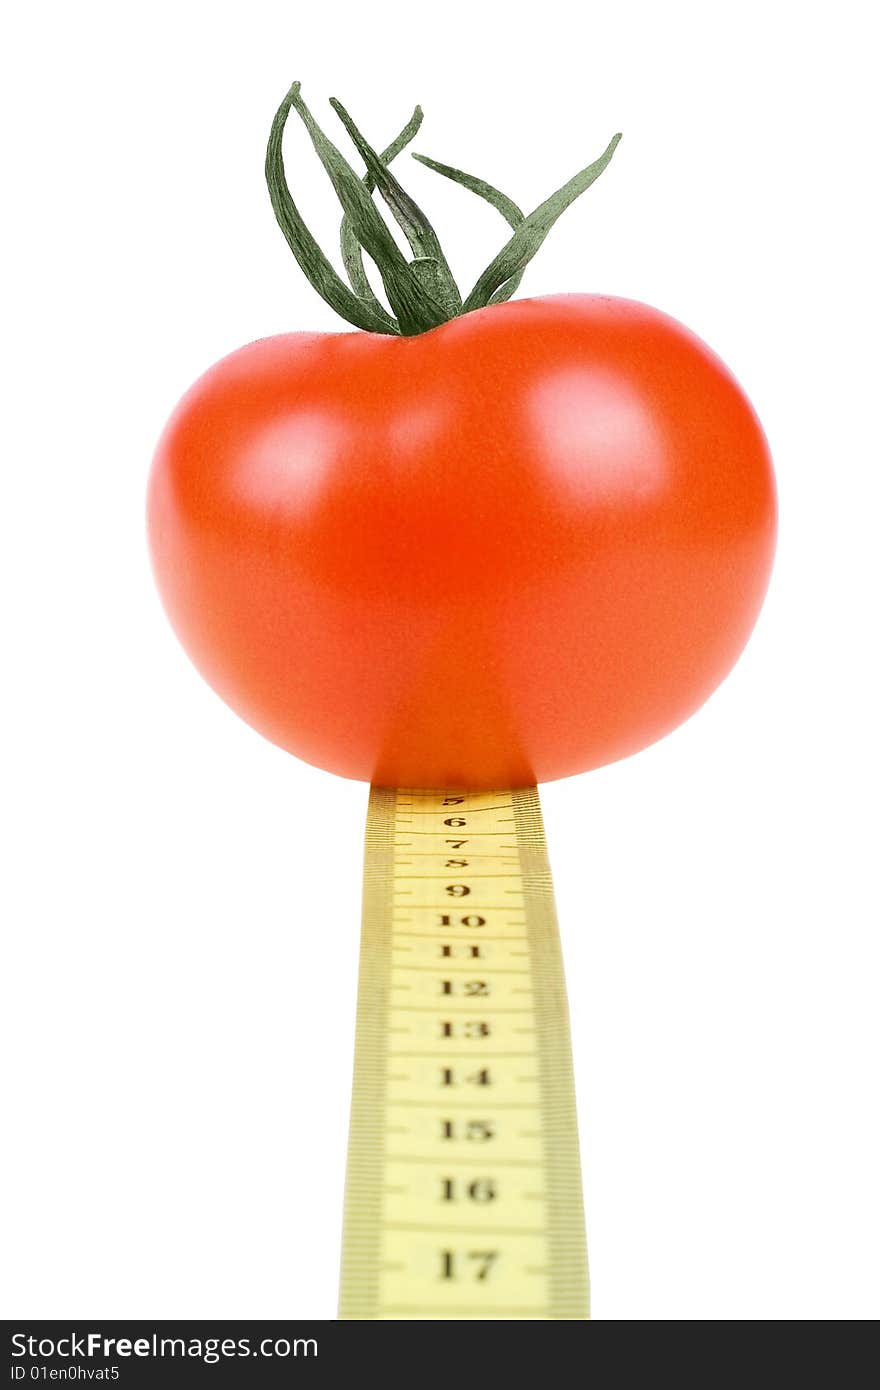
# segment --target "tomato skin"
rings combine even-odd
[[[672,730],[702,703],[733,666],[754,624],[768,583],[775,543],[776,507],[771,459],[760,425],[741,388],[718,358],[682,325],[648,306],[623,299],[575,295],[516,301],[474,312],[414,338],[357,333],[281,335],[250,344],[213,366],[182,399],[159,442],[149,485],[149,537],[159,589],[179,638],[208,682],[247,722],[294,755],[341,775],[389,785],[486,787],[529,784],[574,774],[626,756]]]

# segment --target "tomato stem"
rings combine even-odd
[[[463,301],[434,227],[388,167],[412,139],[423,121],[420,106],[394,141],[380,155],[366,140],[340,101],[330,101],[366,167],[366,174],[359,176],[317,123],[302,98],[299,82],[293,83],[273,118],[264,167],[271,201],[278,222],[299,265],[313,287],[333,309],[354,326],[372,332],[409,336],[425,332],[459,315],[509,299],[518,287],[525,269],[560,216],[606,169],[622,136],[616,134],[602,155],[526,216],[515,202],[486,181],[418,154],[413,158],[491,203],[514,231]],[[295,110],[305,127],[344,210],[339,241],[349,285],[344,282],[309,231],[293,199],[286,177],[282,149],[284,130],[291,110]],[[372,198],[377,189],[405,237],[413,257],[408,261]],[[385,307],[372,289],[364,265],[365,252],[377,268],[391,309]]]

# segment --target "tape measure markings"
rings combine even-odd
[[[536,790],[475,792],[372,789],[367,819],[363,921],[340,1305],[342,1318],[586,1318],[588,1287],[568,1023],[549,868]]]

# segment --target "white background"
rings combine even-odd
[[[599,290],[648,300],[687,322],[730,362],[762,415],[779,471],[782,535],[771,593],[751,644],[731,678],[687,727],[632,760],[543,791],[572,1003],[595,1312],[597,1319],[866,1319],[878,1316],[876,700],[878,482],[874,63],[866,3],[544,3],[332,4],[159,0],[142,7],[87,1],[16,7],[7,19],[0,94],[4,148],[3,533],[5,791],[3,1261],[4,1316],[334,1317],[356,980],[364,788],[294,762],[241,724],[202,683],[173,639],[153,590],[143,535],[143,495],[152,446],[175,399],[209,363],[241,343],[281,330],[340,326],[300,276],[275,225],[261,179],[264,142],[275,106],[295,75],[319,116],[337,94],[381,144],[421,100],[428,115],[416,148],[483,174],[531,207],[625,131],[614,165],[557,227],[527,277],[522,293]],[[506,234],[492,210],[408,160],[410,187],[432,213],[465,280],[483,268]],[[336,214],[316,161],[297,131],[288,158],[315,229],[332,245]]]

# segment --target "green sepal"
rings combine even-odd
[[[399,331],[398,327],[374,293],[366,273],[363,261],[363,252],[348,217],[343,215],[340,230],[340,250],[344,266],[353,289],[360,298],[367,301]],[[423,119],[422,109],[417,104],[410,119],[397,136],[380,156],[383,163],[387,165],[408,145],[418,132]],[[375,184],[368,171],[361,180],[371,193]]]
[[[270,197],[277,221],[301,269],[317,292],[340,315],[355,326],[367,331],[392,333],[400,331],[383,309],[381,317],[371,304],[354,293],[339,276],[308,229],[292,197],[285,176],[282,151],[282,137],[290,109],[299,91],[299,83],[294,83],[279,107],[273,121],[267,149],[265,171]]]
[[[502,215],[512,228],[516,229],[525,220],[525,215],[520,207],[508,196],[484,180],[418,153],[413,153],[412,157],[429,168],[464,187],[486,201]],[[519,286],[524,271],[520,270],[490,297],[489,304],[503,303],[510,298]]]
[[[412,267],[431,296],[444,307],[447,319],[457,315],[462,305],[462,298],[435,231],[426,215],[406,192],[381,158],[367,142],[347,111],[337,99],[332,98],[330,104],[340,119],[367,167],[375,186],[384,199],[408,241],[414,257]]]
[[[482,274],[464,304],[432,224],[387,167],[419,130],[423,114],[417,106],[409,122],[381,156],[370,146],[339,101],[331,103],[366,164],[368,172],[360,177],[322,130],[303,101],[299,82],[293,84],[275,114],[266,153],[266,177],[275,216],[303,272],[327,303],[357,328],[390,335],[415,335],[437,327],[458,315],[509,300],[519,285],[524,270],[561,214],[606,168],[621,137],[616,134],[603,154],[527,216],[510,197],[482,179],[417,154],[419,161],[483,198],[507,220],[514,234]],[[343,262],[351,284],[347,286],[321,250],[296,207],[286,179],[282,149],[283,135],[291,108],[298,111],[344,210],[339,239]],[[373,199],[374,188],[379,191],[408,240],[414,258],[408,262]],[[370,284],[363,261],[364,252],[374,261],[382,280],[392,313],[381,303]]]
[[[463,314],[488,305],[493,295],[515,275],[522,272],[540,247],[549,231],[561,215],[601,174],[608,165],[621,138],[619,132],[612,139],[600,158],[579,173],[525,218],[510,239],[478,279],[462,308]]]
[[[426,290],[399,248],[363,183],[339,151],[325,135],[297,91],[292,98],[292,106],[304,123],[317,153],[361,244],[377,265],[393,312],[403,334],[410,335],[425,331],[449,320],[443,308]]]

